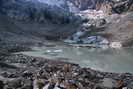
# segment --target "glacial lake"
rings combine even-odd
[[[127,73],[125,72],[133,73],[133,48],[129,48],[115,49],[107,49],[93,48],[79,47],[75,47],[62,44],[55,43],[56,46],[51,46],[49,47],[45,46],[37,47],[33,47],[33,51],[21,52],[20,53],[30,56],[41,57],[47,58],[53,60],[57,59],[60,60],[74,63],[78,64],[82,67],[92,68],[93,69],[108,72],[115,72],[120,73],[122,72]],[[69,59],[66,59],[67,58]]]

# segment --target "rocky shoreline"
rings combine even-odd
[[[70,63],[68,62],[64,62],[57,59],[53,60],[37,57],[28,56],[21,54],[14,54],[13,52],[7,53],[9,55],[5,55],[1,54],[0,57],[0,85],[1,89],[126,89],[123,87],[129,87],[129,89],[132,89],[133,87],[133,75],[129,73],[115,73],[103,72],[95,70],[93,70],[89,68],[82,68],[77,64]]]

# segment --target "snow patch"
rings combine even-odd
[[[101,10],[98,11],[94,10],[89,10],[89,9],[84,11],[80,11],[80,13],[76,14],[82,17],[85,17],[91,19],[102,19],[106,17],[106,13],[105,15],[104,12]]]
[[[69,8],[69,11],[75,13],[79,12],[79,9],[75,6],[74,5],[74,4],[68,1],[67,0],[67,4]]]
[[[48,4],[48,5],[61,7],[61,6],[66,4],[66,1],[64,0],[27,0],[25,1],[38,2]]]
[[[25,1],[38,2],[43,3],[48,5],[51,6],[56,6],[62,8],[62,9],[66,7],[67,8],[69,8],[69,11],[73,13],[75,13],[79,12],[79,10],[72,2],[65,0],[27,0]]]
[[[49,5],[56,6],[61,7],[59,6],[65,5],[65,1],[63,0],[37,0],[40,2],[45,3]]]

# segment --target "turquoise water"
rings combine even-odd
[[[56,58],[63,61],[67,61],[71,62],[76,63],[83,67],[87,67],[98,70],[102,71],[111,72],[128,72],[133,73],[133,50],[132,48],[118,49],[104,49],[88,48],[79,48],[65,45],[61,44],[59,44],[54,47],[34,47],[33,50],[35,51],[21,52],[22,53],[31,56],[41,57],[48,58],[52,60],[56,60],[54,59]],[[64,59],[67,58],[69,59]]]

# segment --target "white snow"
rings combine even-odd
[[[63,0],[37,0],[40,2],[45,3],[49,5],[56,6],[60,7],[61,5],[65,5],[65,1]]]
[[[76,6],[74,6],[74,4],[69,1],[66,0],[26,0],[26,1],[32,1],[32,2],[36,2],[36,1],[42,3],[48,4],[49,6],[56,6],[62,8],[62,9],[65,8],[63,6],[68,6],[70,12],[76,13],[79,12],[79,9]],[[62,7],[63,7],[63,8]]]
[[[103,11],[99,10],[100,11],[92,10],[87,10],[83,11],[80,11],[80,13],[76,14],[82,17],[90,18],[91,19],[101,19],[106,17],[106,16]]]
[[[74,6],[74,4],[69,1],[65,0],[37,0],[40,2],[45,3],[49,5],[61,7],[67,5],[69,9],[70,12],[78,12],[80,10],[78,8]]]
[[[66,3],[66,1],[64,0],[25,0],[28,1],[37,2],[35,1],[43,3],[53,6],[57,6],[60,7],[61,5],[65,5]]]
[[[75,13],[79,12],[79,9],[75,6],[74,5],[74,4],[68,1],[67,0],[67,4],[69,8],[69,11]]]
[[[112,48],[119,49],[123,46],[122,45],[121,42],[111,42],[109,46]]]

